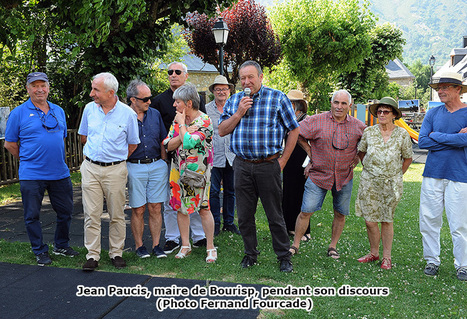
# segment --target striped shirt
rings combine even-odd
[[[285,94],[277,90],[262,86],[258,93],[253,95],[253,105],[249,110],[249,116],[243,116],[233,131],[231,137],[231,150],[238,156],[245,159],[254,160],[261,159],[276,154],[282,150],[282,142],[286,133],[300,126],[295,118],[293,106]],[[237,111],[240,100],[245,96],[243,92],[239,92],[228,99],[224,107],[224,112],[221,116],[219,123],[229,118]]]
[[[327,190],[331,190],[334,184],[339,192],[353,177],[353,170],[351,164],[355,157],[357,152],[357,146],[362,136],[365,124],[359,120],[347,115],[345,120],[341,122],[337,122],[333,117],[331,112],[326,112],[320,114],[308,117],[300,122],[300,135],[306,139],[311,146],[312,161],[313,165],[309,177],[315,185]]]

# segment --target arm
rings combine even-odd
[[[358,151],[357,155],[360,160],[362,163],[363,166],[363,158],[365,157],[366,153],[367,152]]]
[[[80,140],[83,145],[86,144],[87,140],[87,136],[85,135],[80,135]]]
[[[467,134],[465,133],[461,133],[465,128],[458,133],[451,134],[438,132],[431,132],[428,137],[432,139],[432,140],[445,146],[449,146],[457,148],[460,148],[467,147]]]
[[[4,146],[16,159],[19,159],[19,146],[17,142],[11,142],[5,141]]]
[[[293,150],[294,149],[299,135],[300,129],[301,128],[297,127],[289,133],[285,147],[282,156],[278,159],[279,165],[280,163],[281,170],[283,170]]]
[[[161,155],[161,159],[164,159],[162,160],[167,161],[168,157],[167,152],[163,144],[163,142],[161,142],[160,145]]]
[[[248,109],[252,107],[253,103],[253,99],[249,97],[243,97],[240,101],[237,111],[229,118],[221,122],[218,127],[219,135],[222,137],[229,134],[233,132],[233,131],[247,111]]]
[[[404,158],[402,166],[402,173],[405,174],[405,173],[408,169],[412,162],[412,158]]]
[[[128,157],[131,156],[131,155],[136,149],[138,145],[139,144],[128,144]]]
[[[299,135],[298,138],[297,142],[302,149],[306,152],[308,157],[309,157],[311,163],[312,159],[311,148],[311,146],[308,142],[303,136]]]
[[[453,147],[439,143],[431,138],[431,133],[433,133],[433,126],[432,122],[433,118],[433,114],[434,110],[428,112],[423,122],[420,130],[418,144],[419,144],[419,148],[423,149],[427,149],[433,151],[446,150],[453,149]]]

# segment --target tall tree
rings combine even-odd
[[[182,22],[187,13],[197,10],[210,14],[216,10],[216,4],[208,0],[169,1],[165,0],[110,0],[106,1],[84,0],[13,0],[0,2],[0,19],[2,23],[0,31],[0,50],[8,48],[13,57],[18,44],[28,45],[30,71],[39,69],[49,72],[54,94],[69,116],[69,127],[76,127],[79,122],[80,110],[76,105],[82,106],[88,101],[89,83],[91,75],[104,71],[115,73],[121,84],[120,94],[124,91],[126,84],[133,78],[137,76],[145,80],[151,78],[150,66],[155,59],[163,54],[167,47],[167,41],[173,40],[170,31],[171,23]],[[227,7],[235,0],[217,0],[217,6]],[[11,62],[21,64],[21,60]]]
[[[371,43],[370,32],[375,25],[375,17],[368,9],[368,2],[356,0],[288,0],[273,8],[271,18],[274,28],[279,34],[285,60],[293,78],[297,79],[308,92],[312,108],[329,109],[329,95],[335,88],[339,74],[356,70],[358,67],[371,52]]]
[[[231,83],[237,83],[238,79],[238,69],[241,64],[247,60],[254,60],[259,63],[262,67],[270,67],[279,61],[281,54],[281,46],[278,37],[273,30],[264,8],[262,5],[256,4],[254,0],[241,0],[229,9],[223,11],[219,14],[227,24],[230,31],[229,32],[228,40],[224,48],[224,74]],[[209,17],[207,14],[195,12],[187,15],[187,21],[189,28],[185,34],[187,42],[190,48],[192,53],[198,56],[205,62],[214,65],[220,72],[218,47],[213,36],[212,29],[217,19],[216,17]],[[231,75],[226,71],[229,66],[233,69]]]

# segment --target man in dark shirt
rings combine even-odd
[[[167,132],[169,131],[175,116],[176,110],[174,106],[173,92],[185,83],[188,78],[187,66],[179,62],[171,62],[168,67],[168,78],[170,86],[167,90],[153,98],[150,106],[154,108],[160,112]],[[166,254],[171,253],[179,247],[179,239],[180,235],[177,222],[177,212],[172,209],[167,200],[164,204],[164,222],[166,231],[165,236],[166,242],[163,249]],[[199,214],[197,212],[190,215],[190,222],[193,244],[195,248],[206,245],[206,241]],[[200,111],[206,113],[204,97],[200,96]],[[168,177],[167,182],[168,185]]]
[[[140,80],[132,80],[127,89],[127,101],[130,107],[137,113],[140,143],[136,149],[127,160],[128,177],[129,203],[132,208],[131,225],[137,255],[142,259],[151,256],[142,242],[142,237],[144,230],[144,214],[147,202],[149,214],[149,227],[152,239],[152,252],[158,258],[167,257],[159,245],[162,223],[161,204],[168,200],[168,187],[167,183],[168,175],[166,162],[167,154],[161,143],[167,134],[159,111],[149,108],[151,92],[148,86]]]

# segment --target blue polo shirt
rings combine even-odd
[[[93,102],[88,103],[84,109],[82,118],[78,132],[81,135],[87,136],[87,141],[83,149],[83,154],[92,160],[106,163],[125,160],[128,158],[128,144],[139,144],[137,117],[136,113],[127,105],[119,101],[114,106],[106,115],[100,105]]]
[[[7,123],[5,137],[6,141],[15,143],[20,141],[19,150],[20,161],[19,170],[19,180],[59,180],[70,176],[69,170],[65,162],[65,152],[64,139],[67,135],[67,130],[65,114],[62,108],[50,102],[48,104],[50,109],[47,114],[36,108],[29,98],[27,101],[11,111]]]
[[[145,159],[154,159],[161,156],[161,143],[163,139],[167,136],[167,131],[166,131],[162,117],[159,111],[153,108],[149,108],[145,113],[142,122],[138,120],[139,132],[139,137],[141,142],[136,149],[129,158],[130,159],[144,160]]]
[[[246,159],[254,160],[268,157],[282,151],[282,143],[286,133],[300,126],[296,120],[293,107],[289,99],[283,92],[263,86],[262,85],[260,91],[253,95],[253,105],[249,110],[249,117],[244,116],[236,126],[231,135],[231,149],[236,155]],[[223,121],[231,117],[237,110],[241,99],[245,96],[244,92],[239,92],[228,99],[224,107],[224,112],[220,118],[219,125]]]

